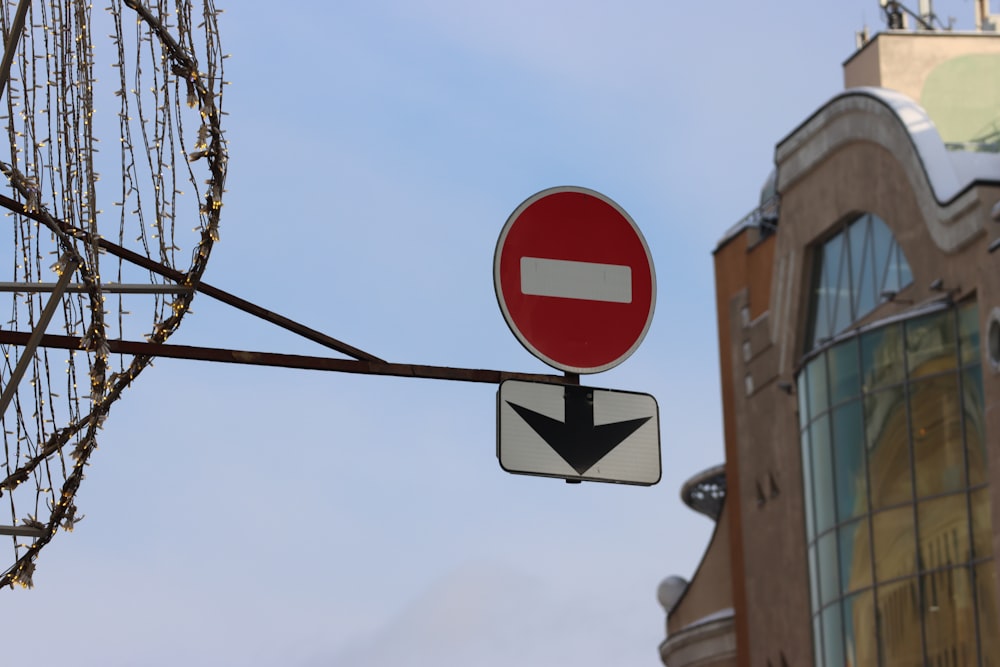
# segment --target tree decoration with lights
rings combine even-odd
[[[10,544],[9,559],[1,563],[0,586],[31,586],[38,552],[61,530],[70,531],[82,518],[75,500],[111,405],[151,361],[151,356],[112,354],[108,341],[144,338],[153,343],[166,342],[188,312],[217,236],[228,157],[222,129],[222,63],[215,6],[212,0],[112,0],[102,12],[85,0],[22,0],[2,3],[0,21],[12,65],[0,105],[0,126],[5,127],[10,152],[0,154],[0,168],[9,186],[0,195],[13,243],[0,258],[11,268],[0,296],[0,329],[33,334],[25,345],[1,345],[0,375],[4,465],[0,470],[0,538]],[[47,332],[80,337],[80,349],[64,350],[39,346],[35,337]]]

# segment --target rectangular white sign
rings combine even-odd
[[[661,476],[658,406],[652,395],[578,386],[507,380],[498,389],[498,434],[497,453],[502,469],[512,473],[557,477],[573,481],[597,481],[647,485],[657,484]]]

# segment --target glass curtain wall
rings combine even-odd
[[[977,305],[973,302],[960,305],[942,303],[936,310],[837,339],[809,357],[797,379],[815,655],[816,666],[866,665],[899,666],[1000,666],[1000,622],[993,593],[995,575],[984,429]]]

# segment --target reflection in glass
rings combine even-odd
[[[916,570],[916,546],[912,505],[880,512],[873,516],[872,536],[874,547],[875,571],[878,582],[882,582],[899,577],[914,574]]]
[[[825,667],[823,656],[823,642],[821,616],[817,613],[813,619],[813,631],[814,663],[815,667]]]
[[[944,666],[1000,667],[1000,619],[997,608],[990,491],[986,455],[983,380],[980,362],[978,310],[973,302],[906,321],[889,323],[828,347],[811,360],[798,377],[808,562],[817,665]],[[897,245],[877,218],[860,217],[869,228],[850,227],[844,241],[824,248],[827,326],[832,329],[843,305],[843,290],[853,284],[852,309],[860,309],[869,299],[856,289],[867,281],[867,266],[875,267],[872,280],[884,286],[911,279]],[[849,275],[833,270],[849,266]]]
[[[826,358],[824,354],[820,354],[808,364],[807,371],[808,392],[809,414],[814,417],[828,408],[829,398],[827,386]]]
[[[911,431],[913,439],[914,463],[916,474],[917,496],[922,497],[966,488],[964,450],[957,374],[949,374],[913,383],[911,387],[910,398]]]
[[[908,426],[903,388],[896,387],[864,396],[864,413],[872,507],[876,509],[910,501],[912,496]]]
[[[829,415],[824,415],[813,422],[810,428],[810,437],[812,448],[812,464],[813,476],[812,480],[815,497],[816,531],[821,533],[834,525],[834,498],[833,465],[829,428]]]
[[[949,566],[971,560],[971,547],[969,538],[967,500],[964,492],[920,502],[917,511],[919,539],[920,543],[919,554],[922,560],[922,569],[926,570]]]
[[[837,517],[840,522],[867,512],[867,496],[866,492],[864,438],[861,405],[860,401],[856,400],[833,409],[833,434],[836,490],[837,498]]]
[[[841,576],[841,589],[843,593],[855,591],[871,586],[872,579],[868,525],[868,519],[866,518],[843,526],[839,530],[839,557]]]
[[[840,604],[835,604],[823,610],[822,615],[823,632],[826,639],[824,643],[824,660],[826,665],[838,667],[845,664],[842,639],[843,635],[843,630]]]
[[[818,561],[815,544],[810,544],[808,548],[808,553],[810,577],[810,590],[811,610],[814,614],[820,608],[820,601],[818,575],[819,571],[818,566]]]
[[[898,273],[898,282],[900,289],[912,282],[913,278],[912,272],[909,265],[906,260],[901,248],[897,245],[895,249],[895,259],[894,259]]]
[[[993,556],[993,536],[991,518],[989,488],[981,488],[970,493],[970,504],[973,548],[973,558],[978,559]]]
[[[920,597],[916,578],[912,577],[879,586],[877,590],[878,636],[878,651],[882,660],[881,664],[887,667],[905,666],[924,666],[921,632]]]
[[[875,641],[875,634],[871,631],[876,625],[875,612],[872,591],[868,591],[852,595],[843,601],[843,621],[845,664],[854,666],[877,665],[877,647]]]
[[[810,417],[808,402],[808,367],[805,367],[798,377],[796,390],[798,401],[799,420],[800,428],[804,428],[808,422]]]
[[[829,363],[830,389],[830,403],[835,406],[845,400],[856,397],[860,394],[860,380],[858,356],[858,343],[856,337],[832,347],[828,352]]]
[[[813,470],[811,449],[811,441],[809,437],[809,430],[807,429],[801,433],[801,443],[803,478],[804,498],[804,507],[807,541],[812,541],[815,536],[814,503],[814,493],[812,479],[812,470]]]
[[[996,598],[996,572],[993,560],[975,566],[975,572],[977,595],[977,608],[979,627],[980,646],[983,665],[992,667],[1000,665],[1000,616],[997,609]]]
[[[971,582],[971,571],[967,568],[961,567],[934,571],[921,577],[923,619],[925,630],[926,653],[929,664],[953,664],[974,666],[977,662],[975,623],[975,612]]]
[[[960,355],[962,365],[977,363],[980,361],[979,312],[977,302],[972,302],[961,307],[958,313],[958,320]]]
[[[869,217],[865,215],[862,219],[851,225],[847,231],[851,256],[854,291],[854,312],[859,316],[867,313],[874,309],[879,302],[876,285],[874,261],[870,249],[871,230],[868,221]]]
[[[877,280],[879,287],[892,288],[898,277],[898,271],[889,271],[889,257],[895,242],[891,232],[886,225],[880,219],[878,224],[874,225],[871,231],[871,245]],[[889,273],[895,274],[892,279],[886,279]]]
[[[861,336],[860,343],[863,377],[863,387],[865,391],[871,391],[881,387],[902,382],[904,374],[901,328],[897,325],[883,327],[866,333]]]
[[[907,321],[905,327],[907,364],[910,377],[914,378],[954,369],[957,362],[956,336],[954,314],[946,310]]]
[[[962,384],[963,414],[965,425],[965,435],[967,446],[969,484],[972,486],[987,483],[988,479],[984,416],[984,402],[981,366],[977,366],[962,372]]]
[[[853,219],[837,234],[816,250],[816,268],[813,278],[809,337],[810,349],[833,337],[876,308],[882,300],[882,294],[888,292],[895,293],[912,282],[912,273],[903,253],[885,222],[869,212]]]
[[[853,289],[851,283],[851,270],[849,254],[846,245],[846,239],[842,234],[828,242],[826,247],[827,255],[831,260],[830,268],[835,270],[833,276],[836,282],[830,283],[833,309],[831,313],[831,334],[836,334],[846,329],[855,318],[852,312],[852,301]],[[833,261],[837,263],[835,268]]]
[[[838,571],[836,531],[821,536],[817,543],[818,549],[819,581],[821,605],[824,605],[836,599],[840,593]]]

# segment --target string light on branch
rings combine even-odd
[[[223,62],[214,0],[109,0],[101,12],[84,0],[50,0],[24,3],[23,28],[15,29],[17,2],[0,3],[0,30],[18,36],[8,82],[0,100],[0,123],[7,129],[7,150],[0,149],[0,170],[7,183],[0,202],[7,210],[13,242],[9,275],[1,280],[25,284],[25,289],[0,295],[5,327],[18,332],[83,332],[79,350],[58,350],[27,346],[6,348],[0,364],[0,385],[15,387],[2,414],[5,466],[0,469],[0,494],[4,499],[6,518],[0,514],[0,540],[9,544],[0,563],[0,587],[32,586],[38,552],[59,532],[72,531],[82,518],[75,499],[112,405],[152,361],[150,357],[112,354],[108,340],[148,338],[155,342],[166,342],[190,312],[194,289],[165,297],[162,291],[123,294],[105,288],[112,283],[163,285],[169,281],[103,250],[102,238],[177,272],[184,287],[199,284],[219,230],[228,158],[222,127]],[[37,289],[54,275],[63,286],[60,292]],[[9,382],[19,364],[24,366],[21,382]]]

